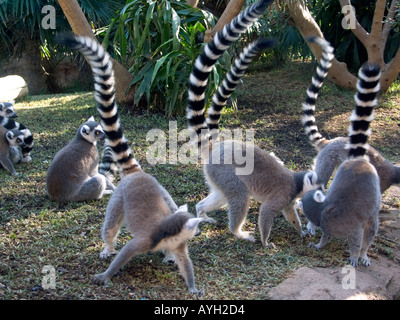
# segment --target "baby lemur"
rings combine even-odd
[[[301,200],[301,206],[304,213],[313,225],[321,228],[323,233],[320,242],[314,247],[321,249],[329,242],[332,237],[347,238],[350,246],[350,263],[356,268],[360,255],[362,265],[370,266],[370,260],[367,255],[367,251],[377,231],[379,222],[378,217],[381,201],[381,195],[379,181],[379,177],[375,168],[369,161],[367,152],[368,146],[368,138],[371,133],[369,126],[373,118],[373,108],[377,102],[376,97],[379,90],[380,66],[370,65],[368,63],[363,65],[358,74],[357,93],[355,97],[356,106],[350,119],[348,157],[339,167],[331,185],[325,196],[321,190],[308,192]]]
[[[24,136],[24,132],[20,130],[7,130],[0,126],[0,165],[3,167],[13,175],[18,175],[12,163],[18,162],[17,159],[10,159],[16,157],[14,156],[20,157],[17,155],[19,154],[15,155],[11,148],[14,147],[25,147]]]
[[[303,105],[303,116],[302,121],[305,132],[318,152],[315,162],[315,170],[324,187],[326,187],[334,171],[343,162],[347,159],[348,153],[346,146],[349,140],[349,137],[338,137],[330,140],[323,137],[317,128],[315,117],[315,104],[319,92],[331,66],[331,62],[334,57],[334,50],[326,40],[316,37],[311,37],[307,41],[320,45],[323,50],[323,54],[318,66],[316,72],[312,78],[312,82],[308,88],[306,101]],[[374,148],[370,146],[367,151],[368,156],[372,165],[376,168],[380,179],[380,188],[382,193],[388,189],[392,184],[400,184],[400,167],[394,165],[387,160]]]
[[[200,295],[203,291],[196,289],[195,278],[192,263],[188,253],[187,241],[193,237],[199,223],[208,219],[192,217],[187,211],[187,207],[183,206],[178,208],[170,195],[157,181],[154,177],[142,171],[141,167],[133,156],[120,124],[115,96],[113,67],[109,55],[99,43],[94,39],[66,34],[58,35],[59,42],[83,53],[92,68],[95,84],[95,97],[101,118],[101,122],[106,134],[107,144],[113,152],[112,160],[117,162],[122,178],[108,203],[102,231],[102,238],[106,246],[99,257],[104,258],[116,253],[114,249],[117,236],[124,221],[134,238],[126,243],[105,272],[95,276],[95,282],[99,284],[106,284],[119,269],[135,256],[150,251],[164,250],[168,258],[174,259],[191,293]]]
[[[48,195],[54,200],[59,202],[92,200],[101,198],[106,194],[110,194],[115,187],[109,182],[105,176],[98,173],[98,151],[96,146],[96,142],[105,138],[105,134],[100,124],[95,121],[92,117],[81,125],[73,139],[56,154],[47,172],[46,181],[46,190]],[[111,190],[107,190],[108,185]]]
[[[252,22],[239,15],[224,31],[216,35],[196,60],[190,77],[188,106],[187,110],[188,126],[191,133],[191,140],[197,144],[202,159],[205,163],[204,168],[204,174],[211,192],[209,196],[196,205],[197,217],[207,217],[206,213],[228,205],[229,221],[229,228],[236,237],[255,242],[255,238],[248,232],[241,231],[250,205],[250,197],[254,197],[258,201],[262,202],[258,221],[262,245],[267,246],[267,242],[275,215],[282,211],[286,219],[292,223],[301,235],[302,234],[301,223],[294,205],[294,200],[310,190],[319,188],[315,172],[307,171],[295,173],[286,168],[272,155],[252,145],[234,141],[215,142],[218,134],[219,117],[222,109],[237,83],[239,78],[244,74],[242,66],[248,64],[258,51],[274,45],[275,41],[261,41],[251,44],[236,61],[227,77],[213,98],[213,104],[208,113],[208,119],[205,118],[205,93],[208,77],[216,61],[222,54],[240,35]],[[255,3],[266,7],[270,1]],[[253,11],[259,16],[263,13],[255,7]]]

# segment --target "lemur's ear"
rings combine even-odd
[[[187,204],[183,204],[185,205],[180,206],[175,213],[184,213],[188,212],[188,208]]]
[[[309,171],[304,175],[303,182],[303,192],[306,193],[309,191],[317,189],[318,185],[318,177],[315,171]]]
[[[8,131],[6,134],[6,138],[10,140],[12,140],[14,137],[14,135],[12,131]]]
[[[324,202],[326,197],[325,196],[321,190],[317,190],[314,194],[313,197],[316,202],[320,203]]]
[[[198,224],[204,220],[203,218],[192,218],[188,220],[185,224],[185,228],[188,229],[192,229],[196,228]]]
[[[81,129],[81,134],[89,135],[90,131],[90,130],[89,126],[85,125],[83,125]]]
[[[94,116],[92,116],[85,122],[94,121],[95,121]]]

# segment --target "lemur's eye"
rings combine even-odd
[[[21,143],[23,141],[19,138],[17,138],[16,141],[17,143]]]
[[[95,132],[95,135],[99,135],[100,133],[99,129],[98,131],[97,129]]]

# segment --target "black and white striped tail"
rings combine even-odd
[[[102,155],[101,162],[99,165],[98,172],[109,178],[112,181],[115,176],[116,176],[118,169],[116,166],[116,163],[114,159],[114,154],[110,146],[105,146],[104,150]]]
[[[254,57],[264,50],[273,47],[278,41],[274,39],[258,39],[246,47],[232,65],[230,70],[223,81],[214,94],[212,99],[212,103],[207,112],[207,117],[206,121],[210,134],[210,139],[216,139],[219,131],[219,122],[222,109],[224,108],[228,100],[248,68]]]
[[[125,175],[136,171],[141,170],[139,164],[133,156],[132,152],[124,135],[119,119],[118,110],[115,97],[114,76],[112,63],[109,55],[99,43],[96,39],[80,36],[76,36],[70,33],[57,34],[57,41],[62,44],[79,51],[83,54],[91,66],[94,78],[95,99],[97,103],[97,109],[100,115],[101,120],[101,124],[106,134],[106,145],[110,146],[114,154],[114,157],[119,166],[121,175]]]
[[[319,91],[322,86],[325,79],[332,64],[332,61],[334,57],[334,49],[329,42],[321,38],[317,37],[311,37],[306,39],[309,43],[315,43],[321,46],[323,51],[321,60],[320,60],[315,73],[312,78],[312,81],[310,85],[307,90],[307,94],[306,101],[303,103],[302,108],[303,113],[302,120],[303,127],[305,132],[309,138],[313,145],[317,146],[320,142],[326,140],[320,133],[316,124],[315,113],[315,106]]]
[[[380,89],[380,76],[381,74],[379,66],[366,63],[360,68],[358,75],[357,92],[354,97],[356,106],[350,118],[351,122],[349,129],[349,158],[360,158],[364,157],[369,147],[368,143],[368,139],[371,133],[370,124],[374,117],[373,109],[377,103],[377,96]]]
[[[206,45],[203,52],[195,61],[189,80],[188,105],[186,109],[189,129],[192,133],[191,140],[200,144],[203,136],[208,136],[208,130],[204,113],[205,111],[205,93],[208,81],[208,77],[217,60],[230,46],[233,42],[237,40],[242,33],[246,31],[249,26],[256,22],[273,0],[260,0],[247,8],[236,17],[228,24],[224,26],[223,30],[215,35],[212,41]]]

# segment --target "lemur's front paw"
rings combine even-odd
[[[313,248],[318,250],[319,248],[320,250],[320,245],[318,244],[316,244],[312,242],[311,241],[308,245],[309,248]]]
[[[111,249],[107,247],[100,253],[99,257],[102,259],[104,259],[110,257],[112,255],[118,254],[116,253],[118,252],[114,249],[113,248]]]
[[[102,285],[104,285],[108,283],[110,279],[110,278],[103,273],[101,274],[99,274],[95,275],[94,280],[95,284]]]
[[[197,298],[201,297],[202,295],[203,297],[204,291],[203,289],[199,290],[195,288],[189,288],[189,292],[192,294],[196,295]]]

